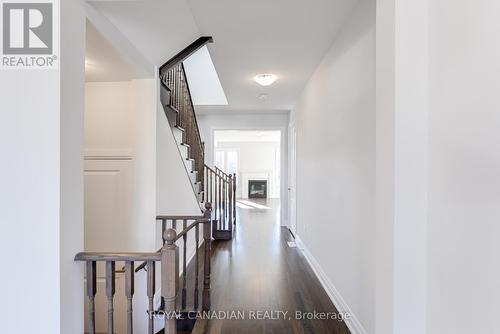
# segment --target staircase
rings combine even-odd
[[[207,201],[213,204],[212,235],[215,240],[230,240],[232,237],[233,227],[236,223],[236,174],[227,174],[218,168],[216,167],[212,168],[205,165],[205,188]]]
[[[205,164],[205,146],[201,137],[185,71],[183,61],[203,46],[213,41],[211,37],[201,37],[183,50],[162,66],[159,71],[160,85],[160,99],[188,175],[194,193],[198,200],[203,215],[197,216],[160,216],[156,217],[162,228],[162,248],[155,252],[141,253],[82,252],[75,255],[75,261],[84,262],[86,270],[86,293],[88,305],[87,320],[87,333],[96,334],[96,302],[98,271],[104,278],[107,303],[107,334],[115,334],[114,307],[115,288],[118,274],[124,276],[127,316],[126,321],[127,334],[134,333],[133,302],[136,278],[144,269],[147,275],[145,281],[149,308],[138,312],[147,311],[148,323],[147,331],[139,331],[151,334],[204,333],[207,323],[206,319],[196,317],[197,311],[210,311],[211,267],[211,250],[212,240],[228,240],[232,238],[233,226],[236,222],[236,175],[230,175],[216,167],[212,168]],[[194,256],[188,260],[187,247],[188,236],[195,241]],[[161,290],[161,306],[155,308],[155,294]]]
[[[186,314],[196,314],[197,310],[206,311],[210,310],[211,266],[211,207],[208,203],[203,216],[160,216],[156,219],[162,223],[162,229],[163,247],[157,252],[146,253],[142,252],[132,253],[86,252],[78,253],[75,257],[75,261],[85,262],[86,272],[86,293],[88,304],[88,334],[96,334],[96,301],[98,272],[99,268],[104,268],[105,292],[107,300],[107,334],[115,334],[114,309],[114,300],[117,280],[116,273],[124,272],[125,293],[127,301],[127,334],[133,334],[134,330],[133,317],[133,301],[136,277],[143,268],[146,272],[146,287],[148,302],[148,307],[146,315],[148,319],[148,326],[146,333],[151,334],[163,333],[168,334],[188,333],[199,334],[203,333],[206,325],[206,319],[197,319],[193,316],[187,318]],[[188,234],[194,235],[195,243],[194,270],[188,271],[187,246]],[[161,306],[158,310],[154,308],[154,297],[159,287],[161,291]],[[194,288],[188,290],[188,279],[193,281]],[[200,244],[200,232],[204,233],[202,250]],[[179,275],[179,263],[182,263],[182,275]],[[182,225],[182,229],[178,233],[178,220]],[[157,263],[159,263],[159,275],[156,274]],[[200,280],[200,266],[204,274]],[[188,304],[188,296],[192,296],[192,302]],[[182,256],[179,255],[179,248],[183,249]],[[117,270],[117,264],[124,269]],[[137,268],[135,263],[141,263]]]
[[[212,215],[212,237],[217,240],[228,240],[232,238],[233,226],[236,221],[236,176],[227,174],[216,167],[212,168],[205,164],[205,146],[200,133],[183,62],[200,48],[213,41],[212,37],[200,37],[162,66],[159,71],[159,75],[161,84],[160,93],[161,102],[185,166],[190,178],[192,187],[201,207],[205,201],[211,203],[214,209]]]

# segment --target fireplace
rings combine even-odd
[[[267,198],[267,180],[248,180],[248,198]]]

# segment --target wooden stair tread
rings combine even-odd
[[[206,329],[207,329],[208,321],[207,319],[201,318],[202,319],[197,319],[197,320],[193,329],[191,333],[194,334],[201,334],[205,333]]]
[[[170,104],[168,104],[165,106],[171,109],[176,113],[179,113],[179,110],[174,106],[169,103]]]

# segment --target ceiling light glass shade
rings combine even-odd
[[[254,79],[259,85],[264,86],[268,86],[272,84],[277,80],[277,76],[273,74],[258,74],[258,75],[254,77]]]

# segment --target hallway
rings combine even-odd
[[[238,319],[210,320],[207,332],[212,334],[229,333],[350,333],[344,323],[338,320],[335,308],[301,252],[296,248],[289,248],[286,242],[293,240],[287,229],[279,226],[280,205],[279,200],[254,200],[253,202],[245,201],[238,206],[238,218],[233,240],[224,242],[214,242],[212,250],[212,311],[241,311]],[[297,319],[296,311],[315,313],[325,313],[329,320]]]

